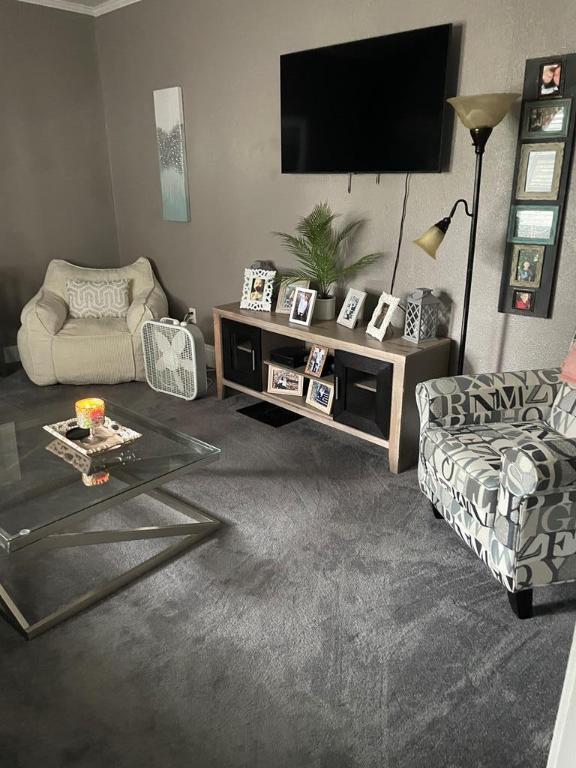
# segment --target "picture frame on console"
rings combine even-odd
[[[295,371],[288,370],[284,368],[270,365],[268,369],[268,385],[267,392],[272,393],[296,396],[303,396],[304,377]]]
[[[318,378],[322,376],[323,371],[329,354],[329,348],[320,345],[314,344],[310,349],[310,351],[305,369],[305,374]]]
[[[366,330],[366,333],[380,341],[383,341],[393,316],[399,304],[400,299],[391,295],[384,291],[380,297]]]
[[[364,292],[352,288],[349,289],[336,322],[348,328],[354,328],[359,318],[362,311],[367,294]]]
[[[272,305],[272,297],[274,286],[274,282],[276,275],[276,271],[262,269],[248,268],[244,270],[244,280],[242,296],[240,303],[240,308],[261,311],[271,311]]]
[[[334,386],[331,382],[323,381],[311,380],[308,389],[306,400],[307,404],[327,414],[331,413],[334,396]]]
[[[290,280],[289,278],[282,281],[279,288],[275,311],[279,314],[290,314],[295,293],[297,288],[309,288],[310,282],[309,280]]]
[[[300,325],[306,326],[310,326],[312,319],[315,301],[316,301],[317,291],[307,288],[297,288],[294,296],[289,319],[289,322]]]

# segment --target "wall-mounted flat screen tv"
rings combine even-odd
[[[283,173],[352,173],[439,172],[447,163],[448,121],[454,120],[446,106],[448,82],[448,66],[452,24],[437,26],[294,53],[281,56],[281,136]]]

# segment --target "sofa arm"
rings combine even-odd
[[[421,432],[431,425],[451,426],[486,423],[497,421],[524,421],[545,419],[549,416],[553,402],[560,387],[560,368],[525,371],[485,374],[441,378],[417,384],[416,395],[421,422]]]
[[[51,336],[58,334],[65,322],[68,316],[68,307],[66,303],[60,296],[46,289],[41,289],[24,307],[21,314],[21,322],[24,327],[30,327],[34,330],[45,333]]]
[[[554,439],[504,451],[497,511],[494,524],[495,538],[511,553],[514,587],[518,589],[573,579],[576,572],[576,440]]]
[[[168,305],[166,297],[163,291],[157,283],[152,288],[135,296],[129,308],[126,319],[129,330],[132,335],[137,334],[143,322],[149,319],[159,319],[168,314]]]

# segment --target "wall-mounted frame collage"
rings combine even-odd
[[[531,59],[526,62],[523,98],[507,238],[506,255],[501,283],[499,312],[538,317],[551,317],[553,297],[571,169],[576,118],[574,99],[576,95],[576,54]]]

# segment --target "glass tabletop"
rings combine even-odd
[[[192,465],[216,459],[220,452],[218,448],[187,435],[173,430],[107,400],[106,415],[115,423],[140,433],[141,437],[118,448],[88,457],[71,448],[43,429],[44,425],[74,418],[73,404],[67,400],[25,414],[23,418],[0,423],[0,546],[8,550],[13,540],[38,532],[54,523],[100,505],[111,506],[109,501],[135,491],[156,487]]]

